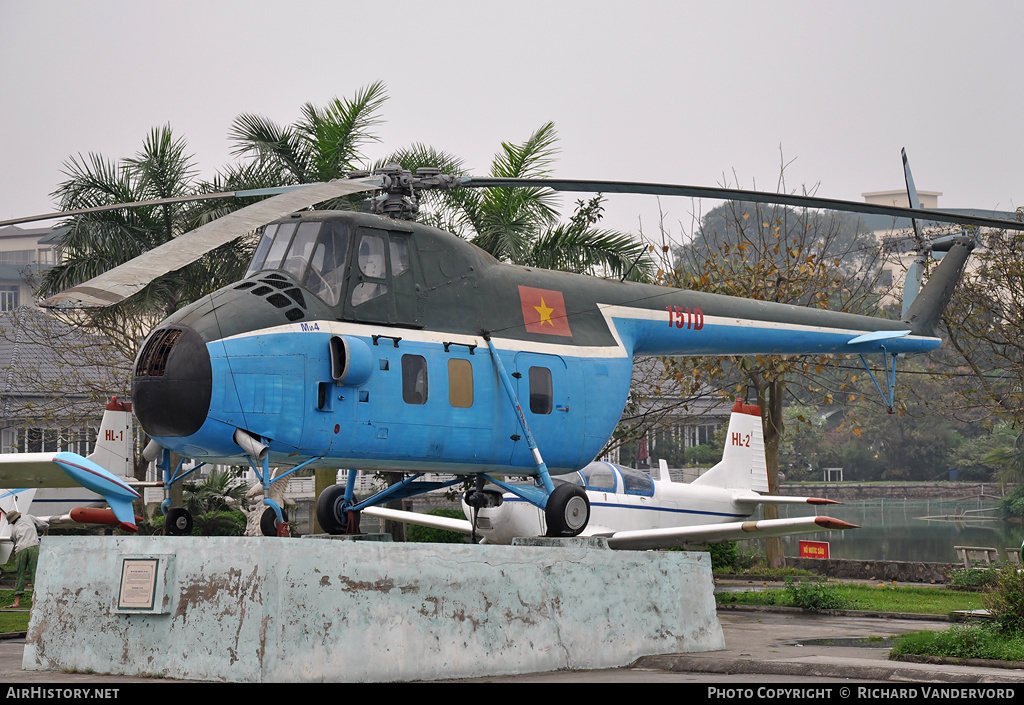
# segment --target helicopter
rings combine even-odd
[[[497,506],[506,491],[543,511],[547,536],[568,537],[583,533],[591,517],[588,496],[579,485],[551,479],[579,471],[595,458],[617,425],[629,393],[633,361],[636,356],[799,354],[881,355],[886,363],[886,382],[894,388],[896,356],[931,351],[941,344],[936,327],[974,245],[968,236],[958,237],[900,321],[517,266],[500,262],[456,235],[413,221],[426,189],[540,187],[567,192],[628,193],[727,199],[935,220],[989,228],[1024,229],[1019,222],[961,214],[738,189],[633,182],[459,177],[420,168],[415,174],[392,166],[325,183],[288,187],[262,201],[233,212],[41,303],[46,308],[100,308],[124,299],[150,282],[251,231],[262,231],[246,277],[175,312],[151,331],[134,362],[131,392],[135,412],[169,485],[182,477],[171,462],[171,451],[199,463],[249,464],[265,488],[304,468],[348,469],[347,481],[324,490],[316,501],[317,522],[330,534],[358,533],[360,510],[472,479],[463,501],[477,509]],[[404,472],[409,476],[363,501],[354,496],[356,469]],[[337,197],[379,191],[368,212],[301,210]],[[265,493],[262,533],[283,535],[286,525],[282,509]],[[191,517],[165,500],[165,530],[170,534],[189,532]],[[265,191],[214,194],[209,197],[267,195]],[[454,476],[444,481],[423,478],[429,472]],[[528,477],[534,484],[512,483],[510,477]],[[271,467],[289,469],[271,479]],[[89,215],[89,209],[57,215]]]

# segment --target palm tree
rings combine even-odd
[[[645,245],[626,234],[594,227],[602,218],[603,198],[600,194],[587,201],[578,201],[575,213],[567,223],[561,223],[556,194],[550,189],[539,187],[459,189],[428,194],[431,209],[421,220],[463,236],[498,259],[518,264],[582,273],[611,275],[641,281],[649,279],[654,268]],[[490,168],[490,176],[501,178],[543,178],[551,175],[550,169],[557,153],[557,132],[550,121],[537,129],[521,144],[503,143]],[[422,166],[435,166],[447,173],[464,175],[462,161],[419,144],[396,153],[389,159],[412,171]]]
[[[215,470],[207,477],[192,485],[185,491],[184,502],[185,508],[195,517],[208,512],[225,511],[239,511],[248,489],[246,485],[238,480],[232,473]]]
[[[229,136],[236,144],[233,154],[251,159],[248,168],[258,174],[257,185],[288,185],[322,182],[344,177],[348,172],[361,169],[365,159],[361,150],[366,143],[379,141],[371,129],[381,122],[380,111],[387,98],[384,83],[376,82],[358,90],[352,99],[334,99],[322,108],[306,102],[301,109],[302,117],[292,125],[282,127],[265,117],[253,114],[242,114],[234,120]],[[340,199],[320,207],[352,209],[361,199]],[[245,177],[245,170],[233,173],[237,177]],[[236,178],[235,183],[241,183],[244,179]]]
[[[1017,433],[1008,427],[998,432],[1003,444],[989,452],[984,458],[984,462],[994,464],[1001,467],[1000,478],[1000,485],[1024,483],[1024,433]]]
[[[110,210],[66,222],[67,228],[58,243],[62,263],[44,273],[38,293],[43,296],[55,294],[109,270],[203,223],[205,207],[192,203],[177,203]],[[204,189],[196,177],[197,169],[184,139],[175,137],[169,125],[152,129],[136,156],[115,162],[95,154],[73,157],[64,164],[67,178],[54,193],[62,210],[75,209],[192,195]],[[165,317],[182,306],[243,276],[251,251],[232,242],[212,252],[179,271],[158,277],[140,292],[118,304],[77,317],[74,321],[104,334],[129,357],[133,357],[137,345],[158,318]]]

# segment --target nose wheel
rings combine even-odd
[[[586,527],[589,521],[590,503],[584,490],[577,485],[567,484],[561,484],[552,491],[548,498],[545,510],[548,537],[571,537],[578,536]]]
[[[261,533],[265,536],[287,536],[287,533],[283,533],[281,529],[285,532],[287,531],[288,515],[286,511],[282,509],[282,515],[284,522],[279,526],[275,511],[268,506],[260,517],[260,527]]]
[[[165,535],[176,536],[181,536],[190,534],[193,527],[193,520],[190,513],[185,509],[181,507],[174,507],[167,511],[164,520],[164,531]]]

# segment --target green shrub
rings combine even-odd
[[[244,536],[247,522],[245,513],[239,511],[209,511],[194,517],[191,535],[196,536]]]
[[[416,525],[409,525],[406,529],[406,541],[424,543],[467,543],[467,536],[459,532]],[[431,515],[465,520],[465,515],[461,510],[445,508],[438,508],[427,513]]]
[[[947,577],[949,586],[955,588],[983,588],[994,584],[997,576],[997,571],[981,568],[970,568],[968,569],[959,569],[950,571]]]
[[[1002,633],[1008,635],[1024,635],[1024,573],[1015,566],[1007,566],[997,570],[990,570],[997,576],[990,592],[985,596],[985,603]]]
[[[802,581],[795,581],[787,578],[785,588],[789,600],[793,606],[813,611],[847,609],[851,607],[852,603],[838,594],[834,586],[828,585],[824,580]]]
[[[1024,485],[1020,485],[1000,500],[1000,511],[1003,517],[1010,518],[1008,517],[1024,518]]]
[[[731,571],[739,570],[739,555],[736,542],[730,541],[726,542],[709,544],[707,550],[710,555],[711,560],[712,570]]]

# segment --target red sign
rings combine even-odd
[[[569,325],[562,292],[522,286],[518,286],[519,290],[525,327],[528,332],[571,337],[572,335]]]
[[[816,541],[801,540],[798,542],[799,548],[799,557],[803,558],[824,559],[829,559],[829,543]]]

